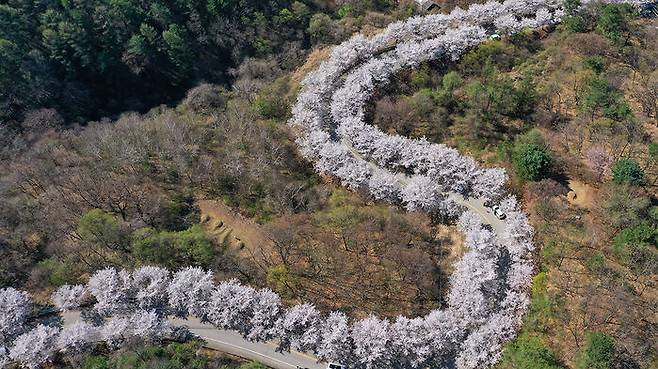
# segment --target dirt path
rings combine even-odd
[[[596,195],[596,189],[589,185],[579,181],[575,180],[569,180],[569,186],[570,191],[567,195],[568,202],[572,204],[585,209],[589,209],[593,206]]]
[[[250,219],[244,217],[220,201],[216,200],[199,200],[198,204],[201,211],[201,221],[207,228],[210,233],[217,237],[220,242],[241,248],[247,247],[253,251],[263,248],[269,249],[271,242],[264,231],[263,227]]]

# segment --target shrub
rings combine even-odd
[[[199,210],[195,203],[195,199],[191,193],[183,193],[181,194],[177,194],[169,201],[164,202],[158,209],[156,216],[156,220],[152,223],[159,229],[174,231],[182,231],[190,227],[195,224],[199,217]]]
[[[268,368],[264,365],[260,363],[256,362],[251,362],[243,364],[237,369],[266,369]]]
[[[560,24],[560,28],[568,32],[576,33],[585,32],[587,29],[587,23],[582,17],[578,16],[565,16]]]
[[[83,242],[85,242],[106,247],[112,250],[123,250],[129,243],[129,231],[124,223],[112,214],[100,209],[92,209],[83,215],[79,220],[77,232]]]
[[[616,4],[605,4],[599,8],[596,31],[618,45],[621,46],[627,42],[628,35],[631,30],[631,26],[629,21],[631,16],[635,13],[632,6],[625,4],[620,5]]]
[[[554,298],[547,292],[548,284],[546,272],[540,272],[532,279],[532,290],[531,303],[524,322],[535,329],[544,330],[548,324],[549,319],[554,315],[553,310]]]
[[[605,333],[597,332],[587,334],[586,345],[584,350],[580,355],[577,361],[576,369],[609,369],[612,367],[614,356],[614,339]]]
[[[203,113],[208,113],[214,110],[220,110],[224,108],[226,103],[228,93],[225,88],[217,85],[209,84],[204,83],[188,91],[182,105],[187,108],[193,111]]]
[[[50,286],[57,287],[67,284],[73,284],[77,282],[79,278],[79,272],[71,264],[52,258],[48,258],[38,263],[38,268],[44,275],[46,281]]]
[[[515,146],[512,157],[517,174],[521,179],[529,181],[537,181],[548,177],[550,174],[552,166],[552,158],[547,148],[544,146],[536,144],[523,144]]]
[[[331,18],[327,14],[321,13],[316,13],[311,17],[307,31],[308,33],[315,42],[327,42],[331,40],[333,34],[334,24]]]
[[[658,227],[652,224],[647,221],[643,221],[637,225],[623,229],[613,239],[612,245],[615,255],[625,264],[638,273],[648,272],[649,273],[655,273],[656,265],[658,265],[658,257],[655,245],[658,245]]]
[[[182,265],[190,265],[208,267],[213,260],[215,248],[213,243],[201,226],[196,225],[186,230],[178,232],[174,231],[163,231],[159,232],[149,228],[142,229],[136,233],[132,246],[134,255],[143,263],[153,263],[175,269]]]
[[[351,5],[347,4],[345,4],[338,9],[336,14],[338,18],[343,19],[341,18],[345,18],[351,15],[353,11],[353,9]]]
[[[559,361],[555,353],[545,346],[539,338],[526,334],[522,334],[514,341],[507,345],[503,353],[503,358],[501,364],[501,368],[518,369],[559,369],[564,368]]]
[[[295,291],[299,283],[298,277],[290,272],[287,266],[283,264],[279,264],[268,269],[266,278],[268,285],[272,287],[278,294],[285,298],[293,298],[295,295]]]
[[[611,85],[607,79],[602,76],[597,76],[589,80],[585,88],[585,93],[580,105],[581,110],[593,114],[599,112],[603,114],[607,118],[619,121],[631,116],[632,112],[624,99],[622,94]]]
[[[612,169],[613,178],[613,182],[617,184],[621,184],[642,185],[644,182],[644,173],[638,162],[634,160],[630,159],[621,159],[615,163]]]
[[[605,65],[602,58],[599,56],[587,56],[583,61],[583,65],[587,68],[593,71],[597,74],[598,74],[602,73],[605,69]]]

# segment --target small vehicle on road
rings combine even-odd
[[[347,369],[347,367],[341,364],[331,363],[330,362],[327,366],[327,369]]]
[[[498,205],[496,205],[492,207],[493,213],[498,219],[503,220],[506,218],[506,214],[502,211]]]

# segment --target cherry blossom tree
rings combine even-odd
[[[27,320],[32,312],[32,301],[28,293],[9,287],[10,288],[0,289],[0,344],[7,343],[16,336],[24,332]]]
[[[167,288],[169,308],[178,316],[185,317],[192,315],[199,317],[203,317],[206,311],[205,308],[209,300],[214,287],[213,276],[211,272],[195,267],[187,267],[176,272]]]
[[[314,352],[320,338],[322,326],[320,313],[312,304],[301,304],[290,307],[285,313],[284,316],[279,319],[276,324],[277,335],[280,341],[277,350],[282,352],[288,351],[292,348],[296,350]]]
[[[57,348],[61,351],[70,353],[73,352],[83,352],[94,343],[98,341],[100,337],[100,334],[98,328],[83,321],[78,321],[63,329],[57,339]]]
[[[391,339],[389,329],[390,324],[387,320],[383,320],[371,315],[367,318],[357,322],[352,326],[351,333],[351,337],[354,343],[354,352],[356,365],[361,368],[368,369],[384,368],[391,367],[392,361]]]
[[[129,317],[119,316],[121,317],[114,317],[107,319],[100,329],[100,336],[101,340],[111,347],[117,347],[130,336],[131,322]]]
[[[13,361],[17,361],[24,367],[31,369],[35,369],[50,361],[57,348],[57,342],[60,329],[40,324],[29,332],[23,334],[16,339],[13,346],[10,350],[9,356]]]
[[[444,200],[445,196],[440,186],[429,178],[424,176],[415,176],[408,180],[406,186],[402,189],[401,194],[407,210],[412,211],[419,210],[431,213],[439,209],[440,203]]]
[[[425,322],[423,318],[417,318],[411,319],[401,316],[390,326],[390,333],[392,356],[395,363],[395,367],[406,368],[421,368],[429,359],[432,353],[432,349],[429,345]]]
[[[81,285],[63,285],[53,292],[51,299],[57,308],[62,311],[66,311],[75,309],[80,308],[84,301],[87,296],[87,290],[85,286]]]
[[[331,312],[326,318],[321,330],[319,344],[316,353],[320,359],[330,362],[339,362],[347,365],[353,362],[352,353],[354,348],[352,339],[350,335],[350,330],[347,316],[341,312]]]
[[[5,346],[1,345],[0,346],[0,368],[3,368],[10,362],[9,353]]]
[[[151,266],[144,266],[132,272],[131,277],[131,287],[136,290],[135,296],[140,308],[144,310],[154,310],[157,312],[162,312],[168,304],[167,291],[170,281],[170,274],[168,270],[162,268]]]
[[[158,340],[164,337],[169,331],[169,326],[159,315],[155,310],[144,310],[140,309],[132,314],[129,319],[130,325],[130,335],[146,340]]]
[[[88,290],[91,295],[95,297],[96,301],[94,308],[101,316],[109,316],[124,310],[128,307],[129,294],[130,290],[130,274],[124,271],[119,272],[113,268],[107,268],[95,272],[91,277],[88,283]]]
[[[254,313],[254,305],[256,301],[256,290],[250,287],[241,285],[237,280],[234,279],[220,283],[212,293],[210,300],[206,308],[205,319],[217,327],[223,329],[235,330],[246,336],[251,330],[250,320]]]
[[[252,314],[249,322],[250,328],[246,338],[252,341],[266,341],[274,338],[275,333],[275,324],[281,316],[283,309],[280,296],[268,289],[261,289],[256,295],[252,307]]]

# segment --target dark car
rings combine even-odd
[[[654,2],[652,3],[648,3],[641,5],[639,13],[641,17],[649,18],[658,17],[658,2]]]

